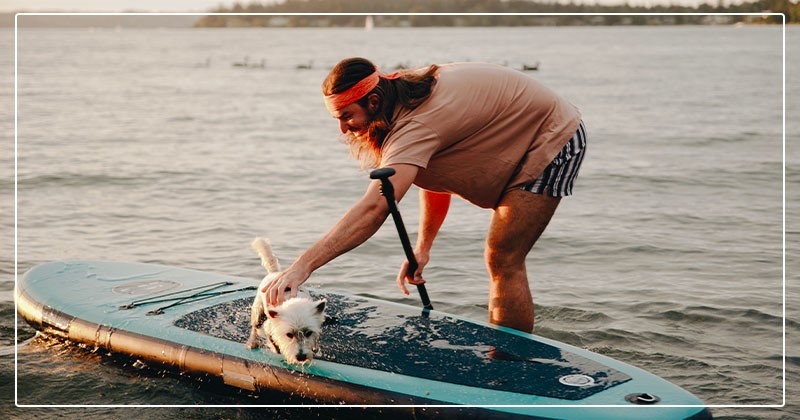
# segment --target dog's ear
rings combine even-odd
[[[327,301],[324,299],[322,299],[314,303],[316,303],[316,310],[318,314],[319,314],[323,313]]]
[[[278,317],[279,314],[277,310],[273,309],[268,309],[267,312],[269,318],[274,318]]]

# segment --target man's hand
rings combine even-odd
[[[285,271],[268,275],[263,279],[259,289],[264,295],[267,306],[276,306],[281,304],[287,299],[292,298],[297,296],[299,287],[309,278],[310,272],[297,269],[293,265]],[[287,290],[289,294],[287,298],[286,294]]]
[[[422,273],[425,266],[429,261],[430,256],[428,252],[422,252],[416,249],[414,253],[418,264],[418,266],[412,278],[407,275],[409,264],[408,260],[404,260],[396,280],[399,288],[405,295],[409,295],[409,292],[405,284],[407,280],[409,284],[414,285],[424,284],[426,282],[422,276]]]

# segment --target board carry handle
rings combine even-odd
[[[413,278],[418,267],[418,263],[414,255],[405,226],[395,200],[394,188],[389,178],[397,172],[392,168],[381,168],[375,170],[370,173],[370,178],[380,180],[381,184],[381,194],[385,197],[391,214],[398,232],[398,234],[409,264],[406,275]],[[424,284],[416,284],[424,309],[432,310],[433,308],[428,295]]]

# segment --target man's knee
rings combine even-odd
[[[489,271],[492,276],[503,276],[504,273],[511,273],[525,269],[525,258],[527,253],[520,252],[520,249],[510,249],[494,246],[491,243],[487,242],[484,254],[486,264]]]

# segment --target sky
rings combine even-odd
[[[228,7],[234,4],[237,0],[4,0],[0,6],[0,12],[22,11],[35,12],[49,11],[98,12],[120,12],[133,10],[147,12],[204,12],[222,5]],[[651,6],[661,4],[669,4],[693,6],[703,3],[711,3],[716,4],[718,0],[575,0],[574,3],[599,4],[606,5],[627,3],[631,5],[644,6]],[[238,0],[242,4],[248,4],[252,2],[271,3],[276,0],[262,0],[258,1],[246,0]],[[724,4],[730,2],[726,0]]]

